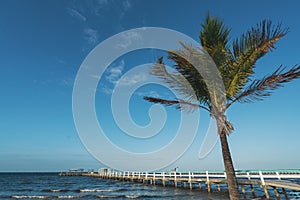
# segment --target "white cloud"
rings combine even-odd
[[[129,48],[127,47],[131,45],[135,42],[140,42],[142,38],[140,34],[134,31],[132,31],[128,32],[122,33],[121,38],[122,38],[119,42],[118,46],[123,49]]]
[[[105,85],[101,84],[100,85],[100,91],[105,94],[109,95],[112,94],[113,90],[113,89],[110,88]]]
[[[98,43],[99,35],[97,30],[90,28],[85,28],[83,32],[84,32],[84,37],[88,42],[90,44],[94,44]]]
[[[122,74],[122,72],[124,68],[125,64],[124,60],[122,60],[119,64],[118,66],[115,66],[108,68],[107,73],[108,75],[106,77],[106,81],[107,79],[110,83],[115,84],[116,84],[116,83]]]
[[[122,77],[122,79],[117,83],[120,84],[122,86],[130,86],[138,83],[143,82],[147,80],[147,75],[143,73],[144,74],[134,74],[130,76],[128,76]]]
[[[85,22],[87,19],[84,15],[77,10],[76,10],[72,8],[67,8],[67,11],[69,15],[77,19],[82,22]]]
[[[151,91],[145,91],[137,92],[133,93],[135,94],[142,97],[146,96],[158,98],[161,98],[161,95],[158,94],[157,91],[153,91],[155,90]]]
[[[95,29],[98,25],[100,23],[106,23],[107,14],[112,14],[117,17],[113,17],[118,21],[113,21],[114,25],[113,28],[115,32],[115,28],[119,31],[123,29],[121,22],[124,16],[132,7],[132,1],[128,0],[122,0],[124,1],[116,0],[92,0],[88,1],[73,1],[67,9],[67,13],[72,17],[76,19],[81,22],[82,28],[84,35],[84,39],[91,45],[96,45],[99,41],[99,30]],[[90,20],[94,18],[98,19],[98,24],[93,26],[91,26],[94,20]],[[122,45],[119,45],[124,48],[131,44],[129,40]],[[88,50],[91,47],[87,47]],[[86,48],[82,49],[86,51]]]
[[[126,13],[132,6],[130,1],[128,0],[127,0],[123,1],[123,2],[120,14],[120,18],[124,18],[123,17]]]
[[[109,9],[111,4],[112,4],[113,1],[111,0],[97,0],[93,1],[90,1],[90,5],[89,8],[90,12],[97,16],[98,16],[102,15],[103,11]]]
[[[76,9],[72,8],[67,8],[67,13],[71,16],[78,20],[78,21],[82,22],[83,28],[84,39],[90,44],[94,45],[98,43],[99,41],[99,34],[97,30],[92,28],[88,25],[88,18],[84,16],[85,15],[81,13],[84,12],[82,13],[88,14],[85,11],[84,7],[78,7],[77,5]],[[80,9],[82,12],[79,11]],[[74,8],[74,5],[73,6]]]

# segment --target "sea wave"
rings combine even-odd
[[[42,190],[42,192],[53,193],[63,193],[70,192],[85,193],[102,192],[119,192],[124,190],[126,189],[78,189],[74,190],[62,189],[44,189],[46,190]]]
[[[142,195],[99,195],[96,197],[101,198],[124,198],[133,199],[137,199],[152,198],[157,198],[161,196]]]
[[[63,189],[44,189],[46,190],[42,190],[42,192],[55,192],[53,193],[60,192],[68,192],[71,190]]]
[[[135,199],[136,198],[140,198],[142,196],[136,195],[125,195],[125,198]]]
[[[53,198],[50,196],[46,196],[32,195],[26,196],[28,195],[13,195],[15,196],[11,196],[11,198],[22,199],[40,199]]]
[[[118,192],[123,191],[126,189],[80,189],[79,192]]]
[[[13,191],[24,192],[30,192],[34,190],[30,189],[24,188],[26,189],[16,189]]]
[[[84,196],[76,196],[70,195],[54,196],[48,196],[32,195],[13,195],[15,196],[11,196],[10,198],[21,199],[51,199],[49,198],[54,199],[52,198],[57,199],[55,198],[60,199],[68,199],[77,198],[81,198]]]
[[[109,196],[111,195],[105,196],[107,195],[99,195],[96,197],[101,198],[119,198],[123,197],[123,195]]]
[[[78,198],[82,198],[82,196],[76,196],[69,195],[65,196],[57,196],[57,198],[61,199],[61,198],[65,199]]]

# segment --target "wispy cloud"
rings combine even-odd
[[[123,77],[118,83],[119,84],[122,86],[130,86],[138,83],[143,82],[147,80],[147,75],[143,73],[142,74],[138,73],[140,74],[131,74],[133,75]]]
[[[129,31],[131,32],[122,33],[121,38],[122,36],[122,41],[120,41],[118,45],[120,48],[125,49],[127,48],[135,42],[140,42],[142,38],[140,34],[134,31]]]
[[[160,94],[156,93],[158,92],[153,90],[151,91],[143,91],[135,92],[134,94],[142,97],[147,96],[158,98],[162,98]]]
[[[113,90],[113,87],[117,86],[120,87],[129,87],[135,85],[135,84],[145,82],[148,78],[148,74],[145,72],[140,73],[136,73],[124,74],[125,61],[121,60],[118,64],[108,68],[105,74],[105,79],[111,84],[112,84],[112,89],[107,85],[101,84],[101,88],[103,93],[107,94],[111,94]],[[89,75],[94,78],[100,78],[96,75]]]
[[[77,10],[76,10],[72,8],[67,8],[67,11],[69,15],[73,17],[82,22],[85,22],[87,19],[84,15]]]
[[[100,39],[100,33],[99,35],[100,30],[98,28],[102,25],[106,27],[105,30],[114,32],[123,30],[122,21],[127,12],[132,9],[133,5],[131,0],[122,0],[124,1],[116,0],[91,0],[87,1],[73,0],[66,9],[68,14],[79,22],[81,27],[82,25],[83,39],[88,42],[84,45],[83,51],[89,49],[98,43]],[[110,22],[114,24],[114,26],[108,25],[107,16],[114,16],[110,18]],[[126,45],[130,45],[125,43],[122,48],[126,48]]]
[[[83,33],[83,37],[85,41],[86,40],[88,44],[93,45],[97,44],[99,41],[99,34],[97,30],[91,27],[86,16],[89,16],[82,13],[86,10],[81,7],[76,6],[76,9],[74,5],[72,7],[68,7],[67,9],[67,13],[72,17],[81,22],[82,29]],[[78,11],[81,10],[82,12]]]
[[[127,0],[123,1],[123,2],[120,14],[120,18],[124,18],[123,17],[126,13],[132,6],[131,2],[128,0]]]
[[[65,65],[67,64],[65,60],[59,59],[56,61],[60,64]]]
[[[118,0],[96,0],[91,2],[94,2],[92,3],[91,4],[91,9],[93,13],[99,16],[102,15],[103,11],[103,10],[114,9],[117,11],[118,11],[119,17],[121,18],[125,15],[127,11],[131,9],[132,5],[131,1],[129,0],[122,1]]]
[[[123,59],[119,64],[119,65],[108,68],[106,79],[108,81],[113,84],[117,84],[116,83],[119,79],[121,77],[122,73],[123,70],[125,65],[125,61]]]
[[[125,0],[124,2],[123,0],[123,6],[125,11],[129,10],[130,9],[132,5],[130,1],[129,0]]]
[[[103,84],[104,83],[100,83],[98,88],[97,91],[99,91],[107,95],[111,95],[113,91],[113,89],[109,87],[108,86]]]
[[[93,45],[98,43],[99,37],[98,31],[94,29],[90,28],[86,28],[82,31],[84,32],[84,37],[87,41],[89,44],[93,44]]]
[[[96,2],[97,6],[102,8],[103,7],[107,6],[109,4],[109,0],[96,0]]]

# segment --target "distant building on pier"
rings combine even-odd
[[[107,168],[100,168],[98,171],[99,174],[104,175],[112,174],[113,173],[113,169]]]

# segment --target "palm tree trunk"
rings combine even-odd
[[[223,159],[226,173],[227,181],[228,186],[229,196],[231,200],[239,200],[240,198],[237,181],[233,164],[227,140],[227,137],[224,131],[222,130],[221,134],[220,132],[220,136],[222,151]]]

